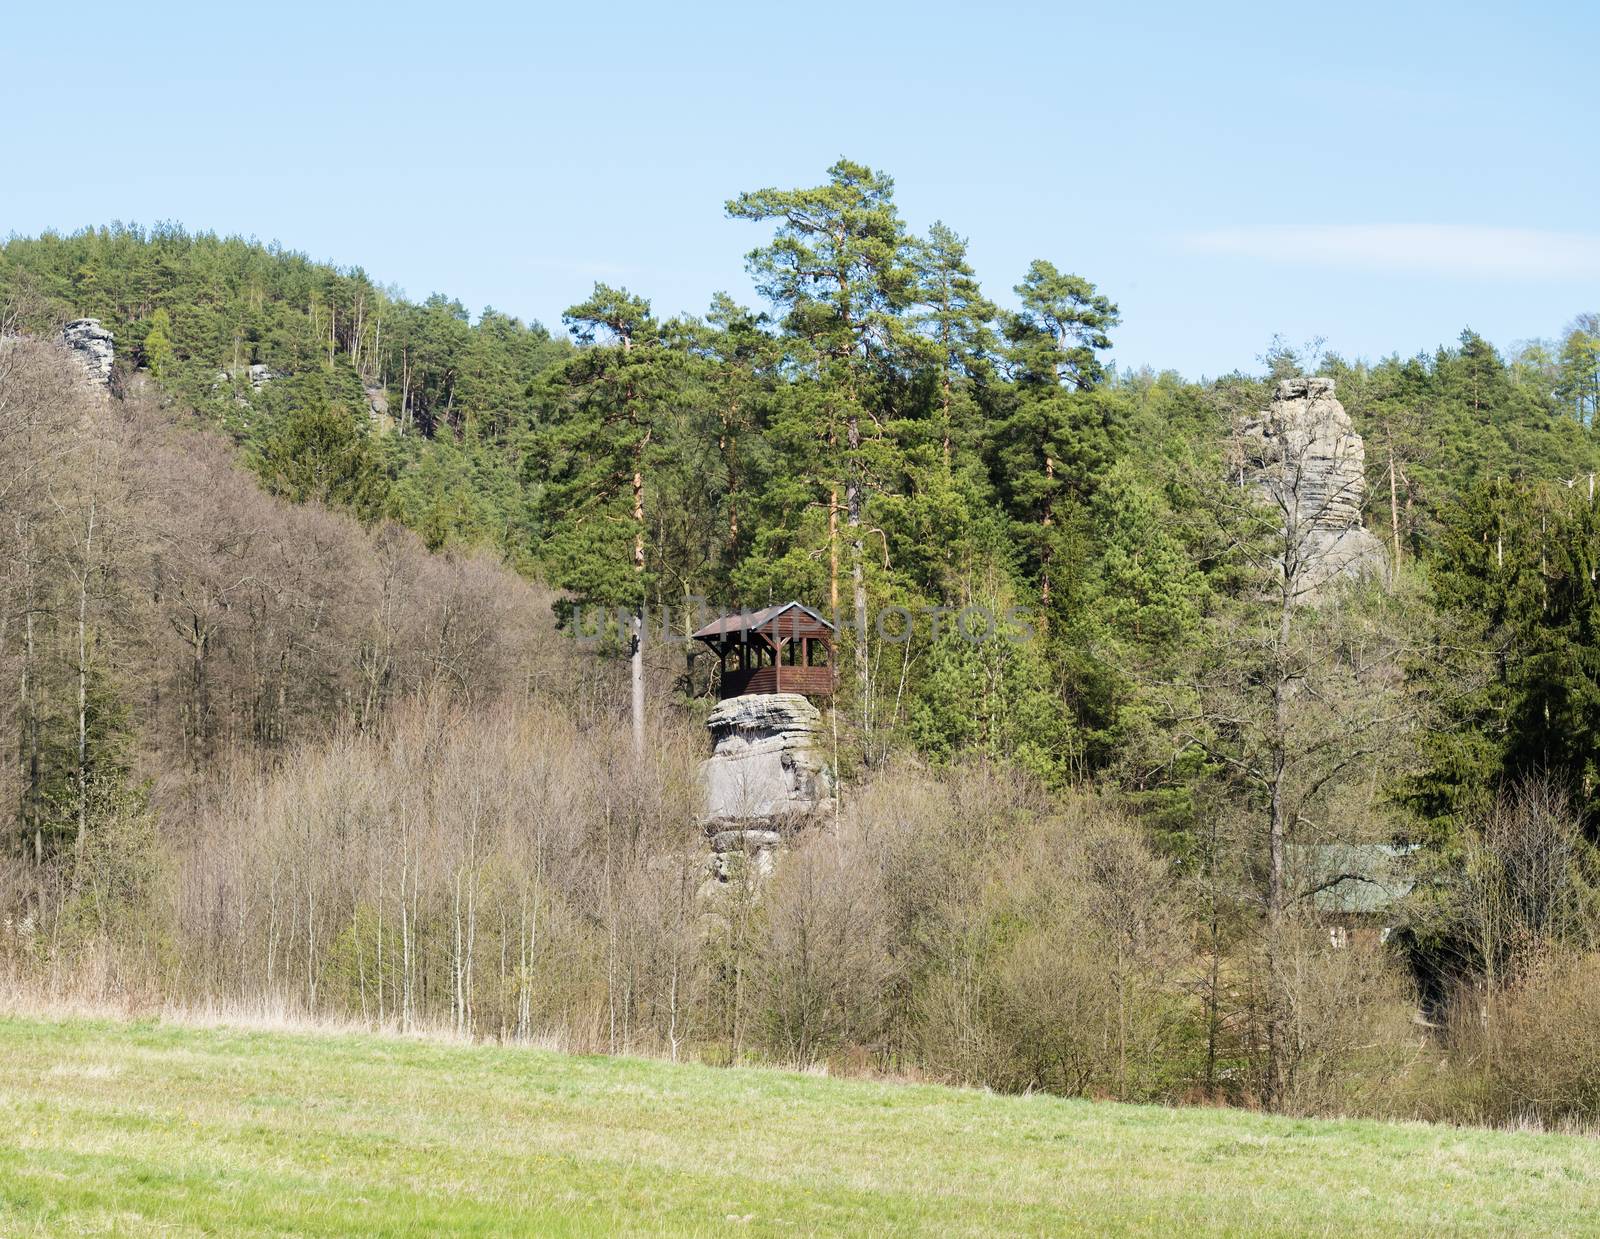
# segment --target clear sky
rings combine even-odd
[[[904,217],[918,230],[940,217],[966,236],[985,288],[1004,301],[1034,256],[1088,276],[1122,306],[1117,361],[1177,368],[1191,377],[1253,367],[1275,332],[1294,342],[1318,336],[1349,357],[1431,349],[1469,325],[1499,344],[1554,334],[1579,311],[1600,309],[1600,99],[1595,90],[1600,6],[1593,3],[1089,4],[796,3],[743,5],[458,3],[75,3],[15,5],[0,39],[0,233],[72,229],[119,219],[253,235],[366,271],[418,299],[435,290],[559,327],[559,313],[600,278],[651,297],[660,312],[700,311],[717,288],[752,299],[742,257],[763,234],[723,215],[723,201],[743,189],[816,183],[840,154],[891,172]]]

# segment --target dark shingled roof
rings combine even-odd
[[[796,609],[825,627],[832,632],[835,627],[816,612],[794,600],[786,603],[773,605],[754,612],[737,612],[722,616],[701,627],[692,634],[693,639],[703,639],[721,637],[744,631],[761,630],[792,609]]]

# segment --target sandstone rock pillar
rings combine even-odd
[[[835,811],[834,777],[823,758],[820,740],[821,713],[799,693],[747,694],[722,700],[711,712],[706,724],[713,741],[713,754],[700,766],[701,823],[711,841],[714,876],[726,882],[742,857],[755,865],[758,874],[770,868],[775,850],[785,838]]]
[[[1296,601],[1312,603],[1333,580],[1385,573],[1388,564],[1381,542],[1362,525],[1361,513],[1365,492],[1363,440],[1334,393],[1334,380],[1326,377],[1300,377],[1279,382],[1269,408],[1239,423],[1240,475],[1280,517],[1287,539],[1284,572],[1292,576]]]

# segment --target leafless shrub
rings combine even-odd
[[[1198,1048],[1196,1006],[1181,984],[1190,952],[1185,911],[1166,863],[1152,854],[1130,824],[1090,797],[1070,802],[1065,813],[1039,824],[1023,847],[1012,850],[991,876],[989,1000],[984,1004],[989,1040],[1001,1050],[982,1078],[1001,1087],[1101,1093],[1127,1098],[1165,1095],[1193,1076]]]
[[[764,1044],[783,1061],[804,1066],[846,1046],[870,1047],[883,1029],[886,1007],[884,1000],[890,969],[884,899],[859,832],[849,829],[839,833],[816,832],[781,862],[765,900],[766,936],[760,950],[754,981]]]
[[[1600,874],[1594,852],[1564,794],[1548,780],[1534,777],[1505,792],[1471,835],[1452,892],[1453,931],[1467,943],[1482,984],[1492,991],[1504,981],[1513,981],[1552,947],[1578,951],[1593,950],[1600,941]]]
[[[1277,1108],[1290,1113],[1400,1113],[1408,1101],[1413,1075],[1427,1057],[1422,1031],[1412,1022],[1416,999],[1399,958],[1374,936],[1356,935],[1341,948],[1331,948],[1327,929],[1302,921],[1289,924],[1271,959],[1277,972],[1265,981],[1275,990],[1282,1013]],[[1265,1055],[1258,1044],[1256,1057],[1264,1064]]]
[[[1537,961],[1528,963],[1517,979],[1490,993],[1464,991],[1450,1012],[1446,1033],[1451,1068],[1436,1092],[1430,1113],[1436,1117],[1497,1125],[1576,1126],[1592,1129],[1600,1117],[1600,954],[1549,950]]]

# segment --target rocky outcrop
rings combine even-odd
[[[1360,523],[1365,489],[1363,440],[1335,395],[1334,381],[1324,376],[1281,380],[1269,408],[1239,425],[1242,478],[1262,495],[1281,518],[1286,534],[1281,571],[1293,578],[1295,598],[1312,603],[1331,581],[1387,572],[1387,561],[1380,541]]]
[[[389,403],[386,389],[380,385],[366,385],[364,389],[370,422],[379,433],[387,433],[395,428],[395,421],[389,412]]]
[[[699,774],[703,810],[702,825],[711,839],[716,877],[726,881],[731,869],[729,858],[738,854],[753,858],[759,871],[769,867],[772,853],[784,838],[817,818],[834,812],[834,778],[823,760],[818,740],[822,715],[803,695],[783,693],[742,695],[720,701],[706,721],[713,740],[713,755],[702,763]]]
[[[114,334],[103,327],[98,319],[84,318],[67,323],[62,330],[62,340],[84,368],[92,382],[102,386],[110,386],[114,357]]]
[[[248,368],[248,380],[252,390],[259,391],[268,383],[279,377],[268,365],[261,363],[253,363]]]

